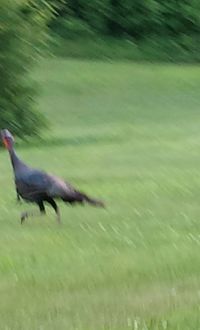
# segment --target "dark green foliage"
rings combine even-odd
[[[200,0],[95,0],[91,1],[81,0],[57,0],[57,2],[62,4],[51,24],[52,30],[58,34],[63,39],[58,48],[58,43],[55,53],[62,56],[77,57],[119,59],[173,61],[192,62],[200,60],[199,42],[200,34]]]
[[[200,0],[113,0],[95,0],[91,1],[83,0],[68,0],[58,1],[56,2],[62,3],[62,6],[58,13],[67,20],[72,17],[80,19],[88,24],[95,31],[102,34],[108,33],[112,36],[118,36],[128,35],[137,39],[142,39],[152,35],[157,36],[169,35],[178,36],[182,34],[190,34],[200,32]]]
[[[95,34],[90,26],[85,22],[77,18],[71,18],[67,19],[64,17],[60,17],[54,22],[53,27],[54,32],[64,39],[73,39],[80,38],[91,37]]]
[[[46,24],[51,14],[51,10],[50,5],[41,0],[35,1],[27,1],[1,0],[0,21],[0,103],[0,127],[6,127],[11,129],[11,131],[21,136],[37,134],[41,128],[45,123],[43,116],[35,110],[35,98],[37,89],[30,79],[29,72],[41,52],[47,36],[46,31]]]

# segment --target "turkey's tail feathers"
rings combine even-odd
[[[71,204],[78,203],[82,203],[86,202],[91,205],[98,207],[100,207],[105,208],[105,204],[101,201],[97,199],[89,197],[89,196],[84,193],[80,192],[81,191],[74,190],[71,194],[67,194],[64,198],[63,196],[62,199],[63,201]]]
[[[81,193],[82,196],[84,201],[85,201],[90,204],[94,206],[99,207],[105,208],[105,206],[104,202],[100,201],[102,200],[95,199],[90,197],[85,194]]]

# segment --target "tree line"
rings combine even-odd
[[[178,36],[184,34],[195,34],[200,32],[200,0],[113,0],[94,0],[90,1],[86,0],[51,0],[51,2],[57,10],[57,14],[54,18],[51,26],[59,31],[59,23],[64,21],[62,19],[71,20],[76,24],[76,22],[87,24],[90,29],[96,33],[118,37],[130,36],[136,39],[142,39],[152,35],[155,36]]]

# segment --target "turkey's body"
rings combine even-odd
[[[77,191],[70,185],[66,183],[59,178],[52,175],[47,174],[39,170],[32,169],[28,168],[30,169],[24,171],[26,172],[22,174],[15,174],[15,182],[17,190],[20,196],[25,200],[31,202],[38,202],[42,200],[46,200],[48,198],[59,198],[66,202],[72,203],[77,201],[78,202],[82,202],[84,198],[81,198],[81,193]]]

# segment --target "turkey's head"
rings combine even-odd
[[[2,130],[1,131],[1,135],[2,141],[6,149],[11,150],[13,146],[14,142],[14,138],[10,132],[8,131],[10,130],[4,129]]]

